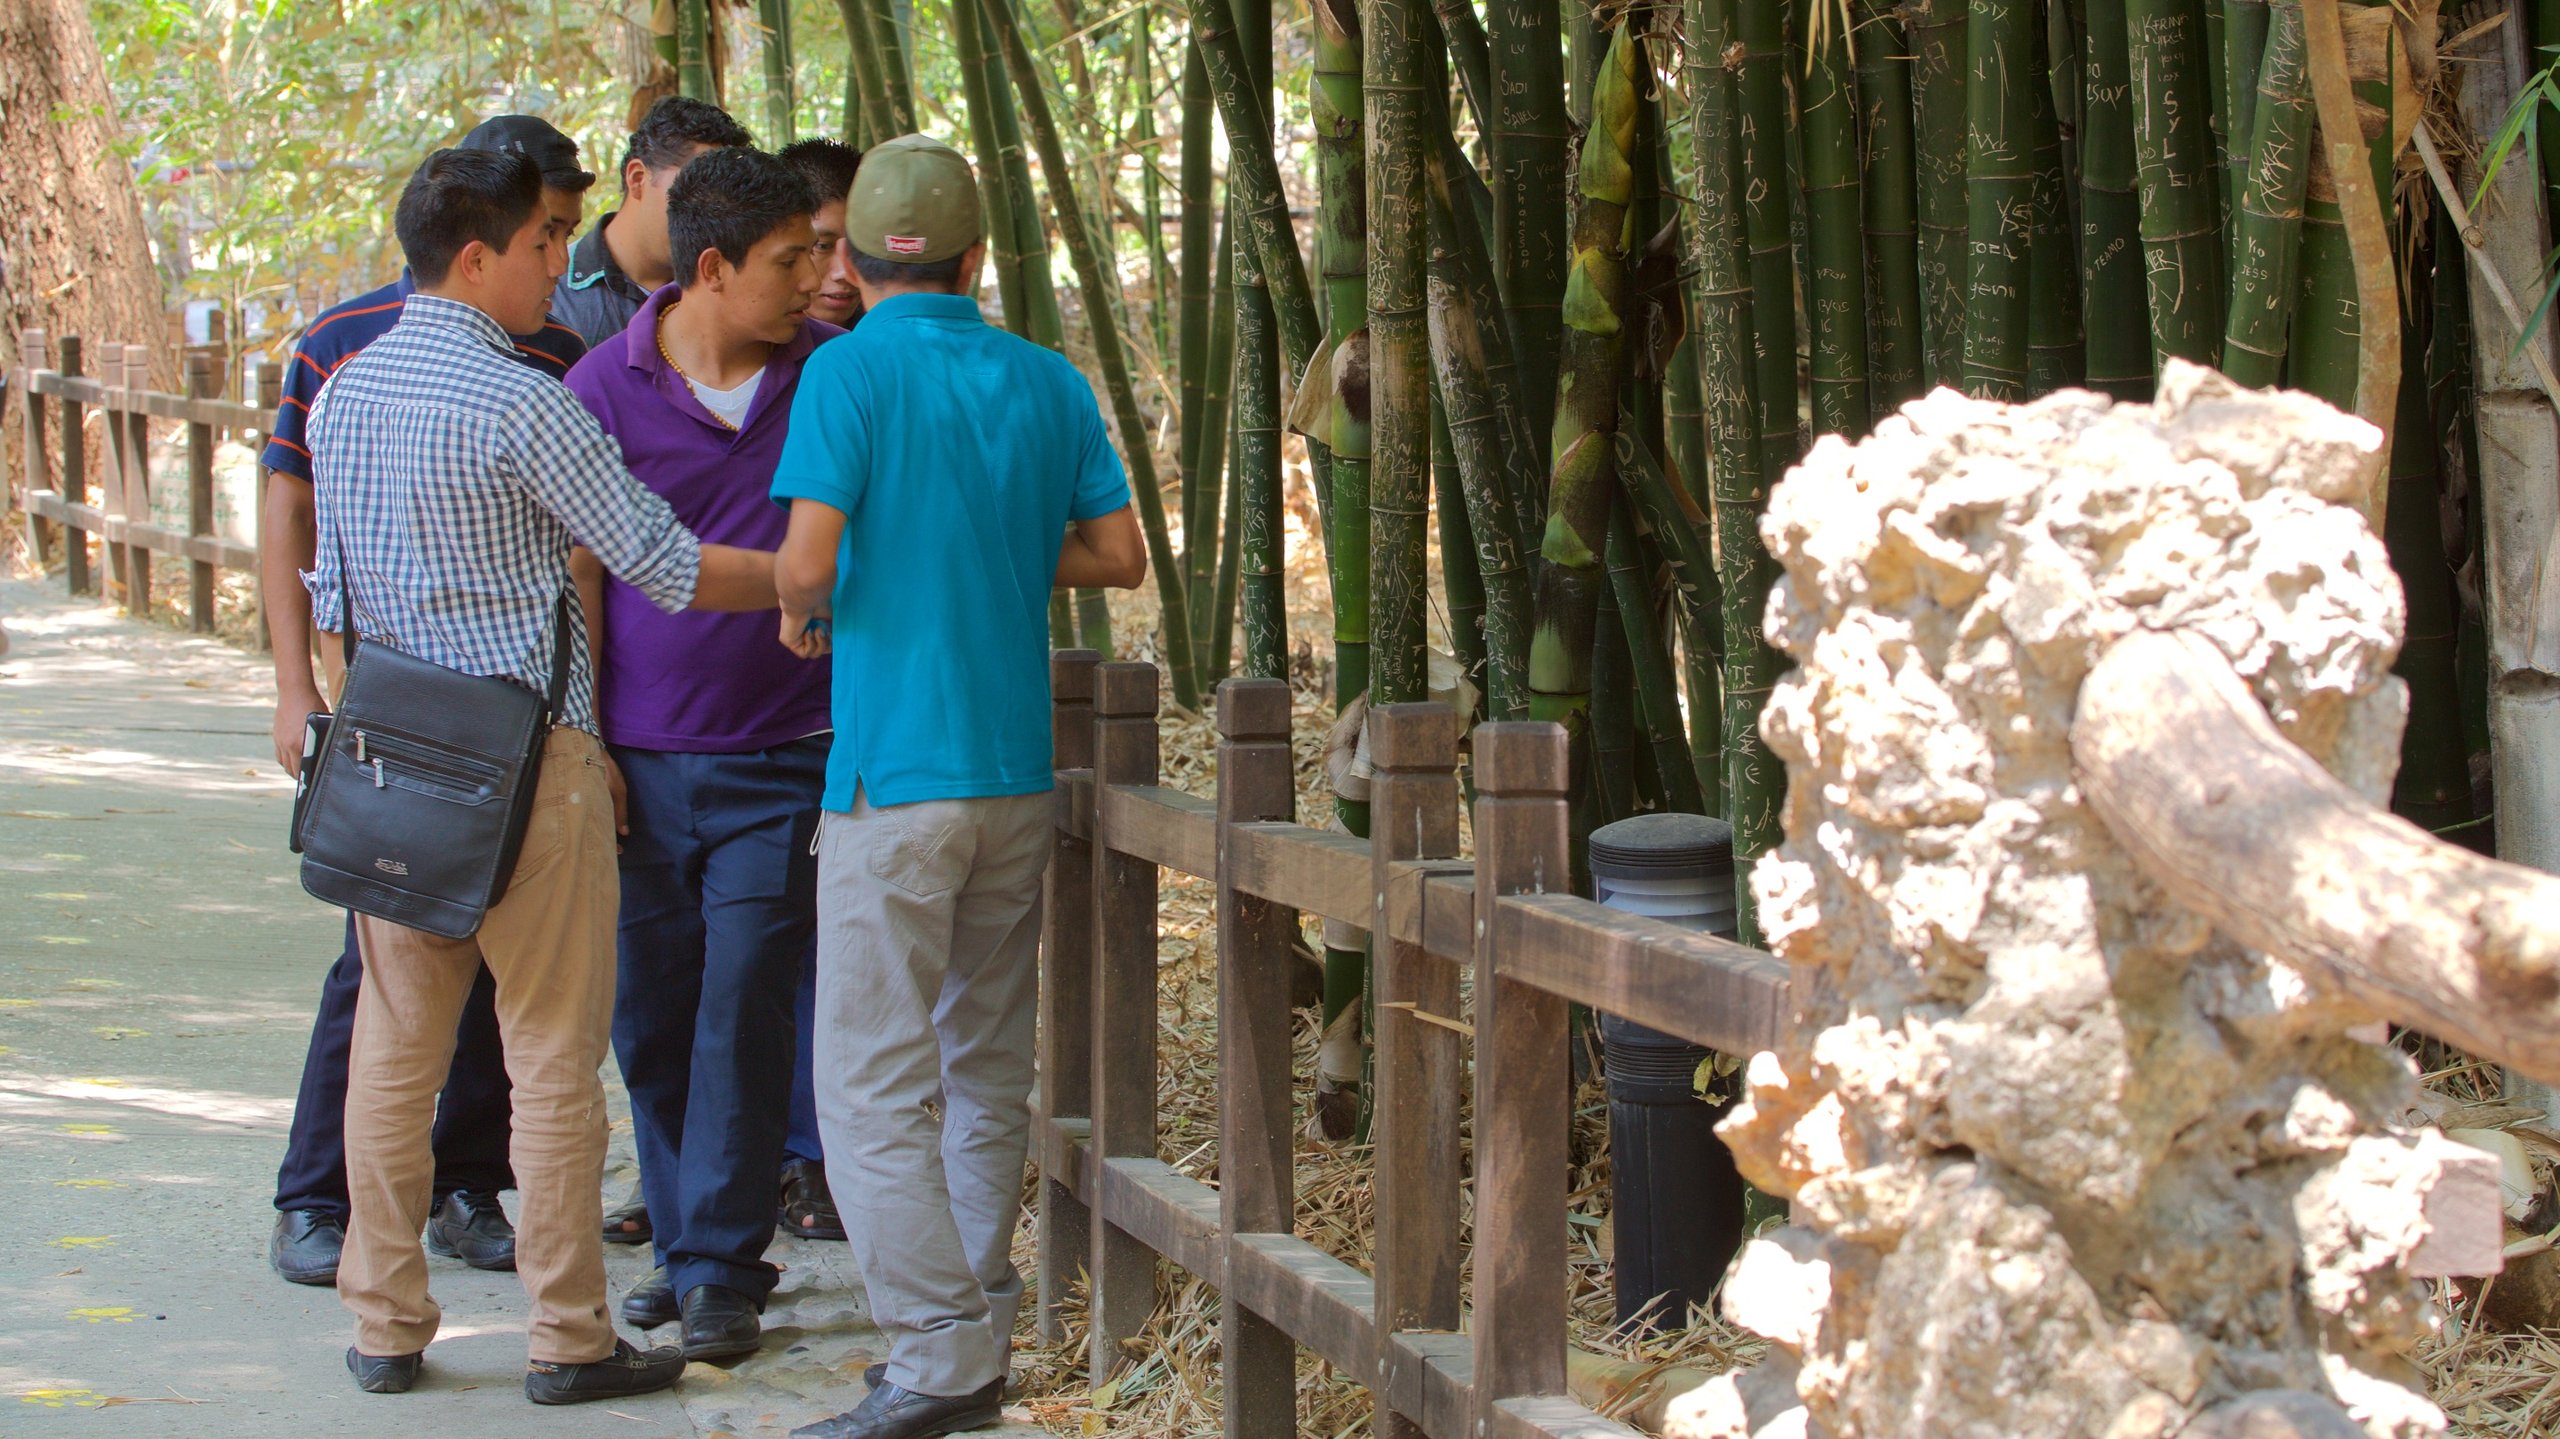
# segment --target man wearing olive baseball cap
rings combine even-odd
[[[976,181],[961,155],[923,136],[905,136],[866,152],[846,206],[845,233],[866,307],[862,325],[816,349],[803,372],[771,494],[791,512],[776,571],[786,637],[832,625],[834,732],[819,828],[815,1093],[828,1177],[889,1356],[862,1406],[795,1433],[815,1439],[915,1439],[997,1422],[1022,1279],[1008,1260],[1027,1150],[1041,889],[1052,822],[1046,612],[1053,586],[1137,586],[1146,559],[1127,484],[1088,383],[1064,357],[984,323],[974,296],[983,255]]]

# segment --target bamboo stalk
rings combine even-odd
[[[676,0],[675,13],[677,58],[676,63],[679,93],[687,97],[717,103],[718,99],[710,65],[710,44],[707,0]]]
[[[2015,401],[2028,393],[2029,256],[2034,178],[2031,56],[2043,48],[2029,0],[1972,0],[1967,41],[1972,68],[1968,84],[1966,185],[1968,257],[1963,363],[1963,388],[1978,397]]]
[[[1804,159],[1802,175],[1806,238],[1803,300],[1810,348],[1811,408],[1814,432],[1860,436],[1869,425],[1866,264],[1860,183],[1861,165],[1845,8],[1827,2],[1816,7],[1807,38],[1807,71],[1799,107]]]
[[[867,0],[836,0],[848,41],[848,74],[853,93],[849,98],[859,101],[867,146],[876,144],[900,134],[879,67],[876,36],[872,26]]]
[[[1446,210],[1447,235],[1434,243],[1444,248],[1449,278],[1464,291],[1476,332],[1488,398],[1499,424],[1499,452],[1519,535],[1541,530],[1545,515],[1545,454],[1540,437],[1551,429],[1551,417],[1534,425],[1527,387],[1515,355],[1491,255],[1478,217],[1484,207],[1469,202],[1482,184],[1454,139],[1443,133],[1429,181],[1441,192],[1434,201]],[[1441,223],[1442,215],[1435,210],[1434,224]]]
[[[1494,109],[1491,49],[1485,28],[1471,0],[1433,0],[1433,9],[1468,106],[1481,131],[1489,133]]]
[[[2218,358],[2220,325],[2226,299],[2213,140],[2208,127],[2205,49],[2195,13],[2183,0],[2125,0],[2140,226],[2145,256],[2154,367],[2171,355],[2209,365]]]
[[[2221,67],[2217,96],[2225,182],[2229,190],[2228,214],[2241,216],[2257,161],[2258,103],[2265,79],[2264,66],[2272,27],[2276,22],[2269,0],[2206,0],[2217,5],[2221,19]],[[2243,260],[2238,229],[2234,227],[2227,265],[2236,290]]]
[[[1366,294],[1369,343],[1371,544],[1368,550],[1373,704],[1415,703],[1427,697],[1426,624],[1429,596],[1426,562],[1433,444],[1431,362],[1426,314],[1428,125],[1442,105],[1428,90],[1437,41],[1427,0],[1368,0],[1360,85],[1365,108]],[[1341,484],[1342,455],[1336,450],[1336,486]]]
[[[2154,385],[2144,254],[2141,239],[2124,0],[2086,0],[2084,47],[2087,55],[2080,135],[2081,269],[2086,328],[2085,375],[2090,387],[2124,400],[2149,401]]]
[[[1047,230],[1031,180],[1028,156],[1002,59],[993,45],[983,43],[986,27],[985,0],[972,17],[979,28],[981,65],[989,98],[1006,207],[1014,219],[1014,252],[1018,255],[1027,328],[1016,332],[1050,348],[1064,351],[1064,320],[1057,301]]]
[[[1229,144],[1230,220],[1248,237],[1256,256],[1256,267],[1270,293],[1284,362],[1299,375],[1320,346],[1322,331],[1312,293],[1301,261],[1271,143],[1270,111],[1250,81],[1238,27],[1224,0],[1186,0]]]
[[[1583,728],[1593,693],[1592,658],[1614,468],[1613,436],[1618,424],[1618,385],[1625,319],[1627,208],[1632,197],[1637,121],[1637,42],[1623,25],[1615,33],[1597,78],[1593,126],[1584,138],[1572,262],[1564,305],[1565,337],[1550,467],[1549,500],[1530,656],[1531,718]]]
[[[903,30],[895,11],[895,0],[865,0],[872,24],[877,65],[885,84],[885,94],[895,126],[890,136],[915,132],[918,128],[913,82],[907,58]],[[1010,6],[1013,0],[988,0],[992,4]]]
[[[1309,83],[1310,114],[1315,134],[1318,186],[1317,256],[1331,373],[1308,373],[1302,381],[1323,396],[1323,416],[1313,433],[1333,454],[1327,554],[1333,612],[1337,711],[1367,691],[1370,683],[1371,573],[1371,417],[1367,375],[1368,271],[1360,13],[1352,0],[1318,0],[1313,9],[1314,58]]]
[[[1908,0],[1904,7],[1914,55],[1914,108],[1919,266],[1924,303],[1925,379],[1932,386],[1961,384],[1966,283],[1968,218],[1965,185],[1967,154],[1967,13],[1964,0]]]
[[[1011,105],[1004,81],[986,48],[978,5],[972,0],[954,0],[950,13],[955,50],[961,74],[968,121],[981,184],[981,201],[986,219],[989,256],[995,270],[1004,320],[1010,332],[1038,342],[1029,309],[1019,220],[1014,211],[1014,192],[1006,173],[997,109]]]
[[[1130,27],[1133,148],[1140,163],[1141,217],[1142,240],[1149,260],[1149,328],[1156,353],[1160,357],[1173,352],[1175,339],[1170,327],[1172,308],[1169,280],[1172,266],[1163,238],[1162,185],[1152,70],[1153,44],[1142,14]],[[1177,474],[1183,478],[1187,506],[1190,492],[1189,473],[1181,468],[1177,454]],[[1186,548],[1191,533],[1186,507]]]
[[[1492,254],[1536,456],[1547,453],[1562,325],[1561,305],[1570,254],[1567,197],[1570,138],[1558,6],[1551,0],[1487,0],[1486,18],[1493,74],[1493,113],[1487,118],[1489,146],[1494,160]]]
[[[1162,493],[1156,477],[1151,436],[1137,405],[1118,331],[1114,323],[1103,267],[1076,200],[1070,168],[1035,63],[1006,0],[988,0],[992,28],[1051,187],[1052,207],[1078,275],[1099,368],[1119,425],[1124,460],[1144,527],[1162,609],[1160,623],[1167,668],[1177,702],[1197,712],[1200,702],[1188,615],[1167,531]]]
[[[1862,111],[1864,137],[1859,185],[1864,203],[1865,268],[1871,281],[1867,321],[1870,419],[1879,419],[1927,389],[1924,311],[1919,268],[1917,174],[1910,44],[1900,12],[1877,0],[1859,0],[1856,45],[1856,100]],[[1679,448],[1676,407],[1674,452]]]
[[[1191,462],[1198,470],[1208,499],[1201,522],[1203,535],[1218,534],[1218,568],[1231,568],[1235,541],[1230,518],[1237,505],[1226,469],[1231,427],[1231,395],[1236,359],[1236,325],[1233,250],[1219,235],[1202,384],[1199,442]],[[1222,615],[1217,607],[1233,608],[1235,584],[1231,574],[1222,582],[1212,573],[1204,586],[1189,589],[1195,638],[1214,625],[1231,628],[1232,615]]]
[[[778,148],[796,139],[796,94],[788,0],[758,0],[758,25],[761,32],[760,58],[765,90],[766,124],[769,144]]]
[[[1607,570],[1634,682],[1638,738],[1651,752],[1666,808],[1683,813],[1704,813],[1704,803],[1681,721],[1679,700],[1648,577],[1636,561],[1638,551],[1623,497],[1614,507],[1607,543]]]
[[[1212,687],[1236,673],[1235,641],[1242,556],[1242,488],[1231,481],[1223,486],[1225,501],[1220,560],[1215,581],[1209,645],[1209,677]],[[1229,415],[1226,428],[1232,428],[1233,420]]]
[[[1112,633],[1111,614],[1107,592],[1099,588],[1080,588],[1074,591],[1078,640],[1079,647],[1095,650],[1105,661],[1114,658],[1116,651]]]
[[[1528,704],[1527,660],[1532,624],[1529,575],[1524,560],[1526,531],[1505,466],[1503,422],[1492,401],[1483,352],[1486,337],[1501,338],[1499,318],[1483,313],[1463,278],[1464,221],[1455,213],[1446,176],[1451,158],[1443,151],[1430,167],[1430,216],[1433,256],[1430,278],[1430,333],[1432,362],[1474,549],[1474,569],[1485,596],[1483,612],[1486,714],[1497,721],[1525,718]]]
[[[1468,514],[1463,481],[1446,416],[1435,393],[1431,407],[1433,506],[1442,563],[1449,640],[1462,668],[1479,690],[1478,713],[1482,713],[1490,666],[1485,621],[1487,598]],[[1469,726],[1479,716],[1468,715]]]
[[[1281,346],[1279,316],[1258,253],[1261,240],[1242,223],[1238,179],[1256,155],[1269,156],[1272,46],[1268,0],[1210,0],[1192,6],[1195,35],[1230,142],[1226,222],[1235,311],[1233,485],[1239,493],[1242,556],[1243,672],[1248,677],[1287,678],[1289,661],[1285,577],[1285,529],[1282,500],[1280,376]],[[1279,217],[1288,236],[1284,277],[1295,277],[1300,295],[1306,293],[1284,202]],[[1309,445],[1322,496],[1324,471],[1321,445]],[[1305,308],[1310,344],[1316,331],[1311,298]],[[1200,36],[1208,16],[1209,37]]]
[[[2335,189],[2351,251],[2360,315],[2383,317],[2397,316],[2397,288],[2389,233],[2373,170],[2373,161],[2358,118],[2344,46],[2338,0],[2300,0],[2308,64],[2328,172]],[[2372,460],[2377,478],[2387,468],[2401,367],[2399,324],[2379,321],[2361,326],[2354,411],[2383,434],[2382,450]]]
[[[2042,45],[2033,54],[2030,90],[2030,127],[2034,140],[2028,238],[2028,392],[2040,395],[2082,383],[2084,369],[2081,300],[2078,269],[2070,235],[2072,221],[2068,199],[2072,193]]]
[[[1784,7],[1769,0],[1743,0],[1735,29],[1740,43],[1740,93],[1747,120],[1742,129],[1745,227],[1749,246],[1752,301],[1758,338],[1755,434],[1759,437],[1762,473],[1781,474],[1801,455],[1796,367],[1797,337],[1791,201],[1797,187],[1787,159],[1792,126],[1784,68]]]
[[[2241,384],[2264,388],[2280,380],[2295,300],[2312,118],[2301,0],[2277,0],[2270,25],[2258,36],[2262,57],[2245,151],[2247,174],[2230,250],[2234,257],[2229,312],[2222,353],[2222,369]]]
[[[1180,386],[1180,460],[1188,494],[1201,443],[1201,409],[1207,376],[1212,270],[1218,237],[1214,199],[1214,138],[1211,132],[1212,99],[1205,66],[1196,47],[1186,40],[1181,92],[1179,215],[1179,278],[1175,353]],[[1186,535],[1192,533],[1192,516],[1186,508]]]

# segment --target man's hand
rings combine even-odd
[[[627,784],[611,754],[599,747],[611,802],[617,854],[623,851],[623,839],[629,835]]]
[[[823,657],[831,651],[831,624],[826,617],[786,607],[781,610],[779,641],[797,656],[805,660]]]
[[[272,734],[277,760],[289,778],[299,777],[308,715],[317,712],[326,713],[327,707],[315,690],[297,694],[287,694],[280,697],[273,718]]]

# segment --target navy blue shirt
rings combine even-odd
[[[336,369],[397,324],[415,284],[406,269],[398,280],[323,311],[304,332],[285,371],[282,400],[260,463],[268,469],[310,482],[313,471],[306,430],[313,402]],[[576,332],[552,320],[535,336],[511,336],[520,360],[555,379],[562,379],[588,348]]]

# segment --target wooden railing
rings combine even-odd
[[[1566,1397],[1569,1003],[1577,1001],[1734,1054],[1772,1047],[1791,1014],[1786,967],[1771,956],[1695,931],[1606,909],[1570,895],[1564,732],[1553,724],[1488,724],[1473,731],[1475,863],[1458,862],[1457,720],[1445,705],[1388,705],[1370,713],[1372,843],[1295,825],[1289,689],[1281,680],[1231,680],[1217,692],[1217,794],[1213,802],[1159,786],[1156,669],[1066,650],[1052,657],[1057,813],[1042,952],[1038,1228],[1040,1326],[1054,1341],[1069,1285],[1089,1278],[1090,1364],[1099,1385],[1151,1308],[1158,1255],[1221,1288],[1226,1435],[1262,1439],[1293,1435],[1296,1347],[1304,1345],[1374,1392],[1379,1436],[1449,1439],[1632,1435]],[[1374,1272],[1362,1272],[1293,1234],[1291,944],[1301,913],[1365,927],[1375,950]],[[1219,1075],[1217,1187],[1165,1164],[1157,1146],[1157,887],[1164,868],[1215,884]],[[1462,1294],[1460,1127],[1473,1044],[1473,1284]],[[1472,1021],[1461,1018],[1461,968],[1473,972]]]
[[[155,552],[189,560],[191,626],[198,632],[212,631],[216,570],[256,571],[257,549],[218,536],[214,526],[214,452],[218,432],[249,432],[261,446],[279,398],[282,371],[270,361],[259,366],[256,405],[217,398],[220,372],[213,355],[196,349],[184,355],[188,394],[174,395],[149,389],[149,347],[105,343],[90,357],[78,336],[61,336],[49,367],[47,336],[39,329],[21,335],[25,467],[23,505],[28,518],[30,555],[40,566],[50,561],[51,526],[61,526],[67,584],[73,593],[102,593],[88,546],[92,535],[102,544],[109,583],[134,614],[148,614],[152,607],[151,557]],[[150,421],[155,418],[183,421],[188,462],[188,525],[184,533],[151,520]],[[93,407],[106,412],[109,466],[92,503],[83,411]],[[48,444],[48,400],[54,402],[52,443]]]

